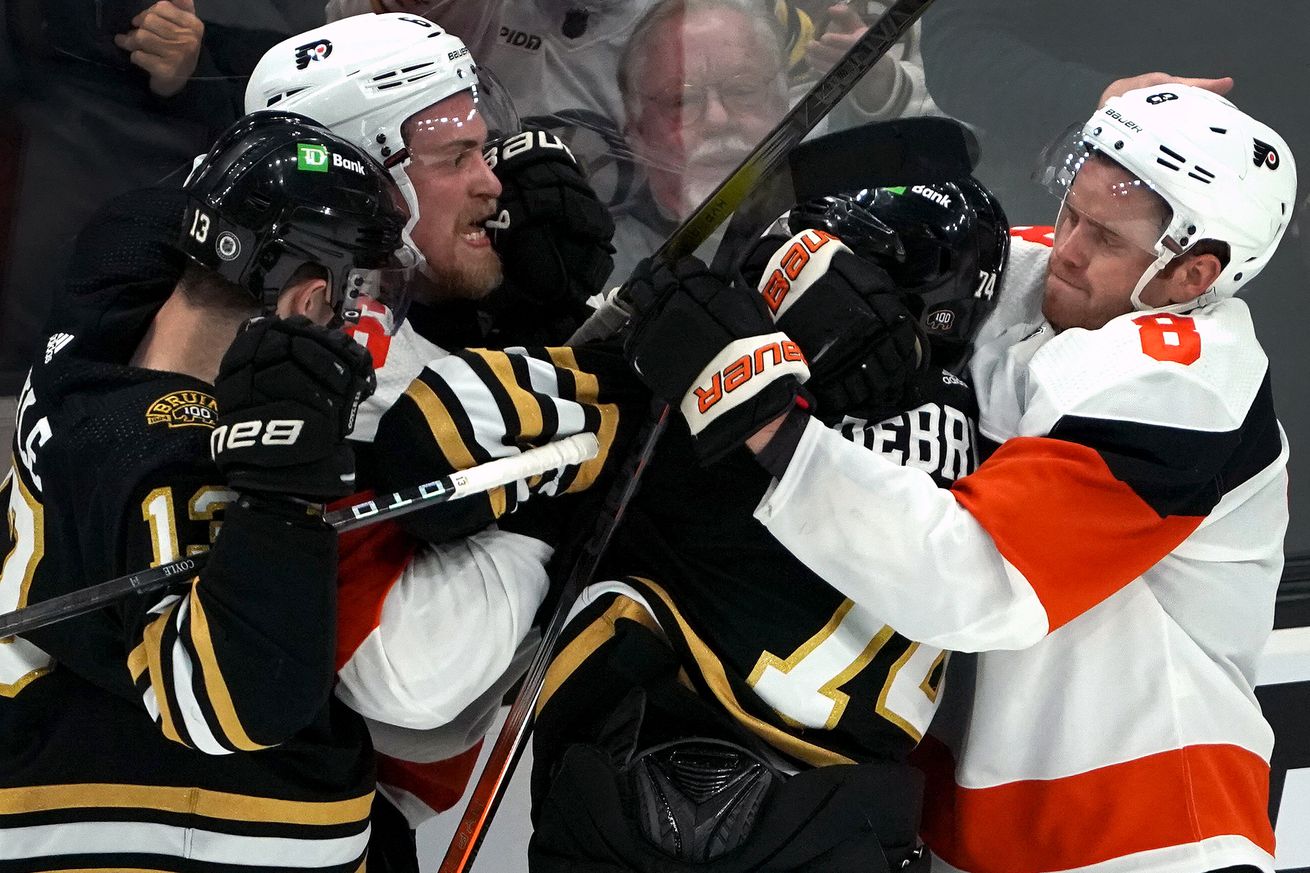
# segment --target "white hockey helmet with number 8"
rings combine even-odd
[[[1074,176],[1089,157],[1096,153],[1123,167],[1162,199],[1168,208],[1162,227],[1122,234],[1157,258],[1141,277],[1131,297],[1135,309],[1147,308],[1139,298],[1147,283],[1172,260],[1203,240],[1214,240],[1228,245],[1228,259],[1212,287],[1197,300],[1163,309],[1189,308],[1232,295],[1268,264],[1291,219],[1297,185],[1295,163],[1285,141],[1272,128],[1242,112],[1223,97],[1206,90],[1180,84],[1167,84],[1134,90],[1111,99],[1086,122],[1075,126],[1048,149],[1035,177],[1060,198],[1068,198]]]
[[[478,111],[493,132],[508,134],[518,130],[518,118],[504,89],[484,71],[480,72],[463,41],[421,16],[396,13],[367,13],[338,20],[291,37],[268,50],[254,69],[245,92],[245,112],[276,108],[309,117],[365,150],[387,168],[399,187],[411,214],[405,234],[406,243],[420,215],[417,195],[404,169],[409,156],[402,135],[402,124],[411,116],[455,94],[470,90]]]

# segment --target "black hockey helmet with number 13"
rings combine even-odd
[[[179,247],[186,256],[249,292],[264,311],[271,311],[286,283],[303,264],[315,264],[327,270],[332,306],[347,320],[354,321],[364,309],[392,333],[404,317],[415,259],[400,237],[408,216],[391,176],[363,150],[304,117],[285,112],[257,112],[242,118],[223,134],[184,186],[188,198]]]
[[[976,179],[966,178],[955,182],[903,187],[865,189],[853,194],[817,198],[795,207],[787,220],[791,228],[816,227],[838,236],[851,250],[880,264],[921,309],[920,321],[931,342],[933,363],[956,372],[965,363],[974,333],[996,304],[996,295],[1009,251],[1009,225],[997,198]]]

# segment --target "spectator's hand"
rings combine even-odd
[[[1102,92],[1097,108],[1104,106],[1109,99],[1122,95],[1131,90],[1167,84],[1182,84],[1202,88],[1223,96],[1232,89],[1234,83],[1232,77],[1210,78],[1199,78],[1179,77],[1161,72],[1154,72],[1115,80]]]
[[[131,19],[134,30],[114,36],[115,45],[130,53],[130,62],[145,70],[150,76],[149,90],[161,97],[172,97],[184,88],[196,68],[202,45],[204,24],[195,14],[194,0],[160,0]]]
[[[868,25],[851,4],[842,2],[828,8],[828,21],[824,33],[806,47],[806,60],[812,70],[821,75],[830,70],[849,49],[868,29]],[[894,90],[896,79],[896,60],[889,54],[885,54],[854,88],[858,105],[875,111],[886,105]]]

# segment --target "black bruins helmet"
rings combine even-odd
[[[264,311],[271,311],[288,279],[304,264],[316,264],[328,270],[334,305],[339,313],[368,307],[358,300],[364,294],[387,306],[394,325],[404,317],[404,287],[414,260],[402,243],[401,233],[408,219],[391,176],[362,150],[301,115],[267,111],[248,114],[223,133],[184,186],[188,199],[179,247],[186,256],[249,292]]]
[[[965,363],[975,331],[995,306],[997,289],[1009,252],[1009,225],[998,200],[985,186],[972,177],[953,182],[898,188],[865,189],[854,194],[816,198],[793,209],[787,220],[791,228],[816,227],[836,235],[857,254],[870,258],[887,270],[896,284],[921,302],[920,321],[931,341],[933,363],[955,372]]]

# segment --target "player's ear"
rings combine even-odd
[[[285,288],[278,301],[277,314],[284,318],[301,314],[317,324],[325,325],[331,320],[332,312],[328,283],[324,278],[306,277],[292,282]]]
[[[1168,296],[1171,303],[1179,303],[1190,302],[1206,292],[1216,281],[1223,269],[1222,263],[1216,255],[1208,252],[1193,255],[1183,258],[1169,278]]]

